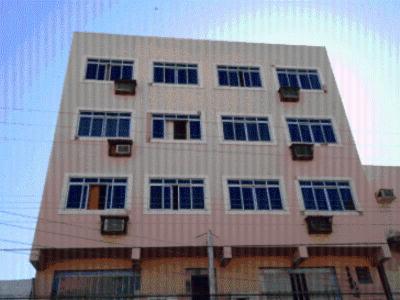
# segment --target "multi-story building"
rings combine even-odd
[[[395,182],[383,187],[379,181],[368,180],[360,161],[325,49],[320,47],[260,44],[84,33],[75,33],[73,41],[45,188],[30,261],[36,267],[35,294],[42,297],[56,296],[117,297],[127,296],[208,298],[209,293],[242,299],[263,295],[268,298],[321,299],[350,299],[361,296],[379,300],[390,296],[390,284],[394,284],[400,273],[395,259],[391,259],[392,278],[385,273],[384,263],[393,256],[387,242],[389,225],[396,223],[396,209],[387,219],[384,214],[392,205],[378,203],[394,200],[390,192],[400,193]],[[387,188],[376,197],[375,191]]]

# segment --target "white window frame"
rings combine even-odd
[[[105,141],[109,139],[125,139],[134,140],[134,134],[135,128],[136,123],[135,110],[129,109],[118,109],[106,107],[104,108],[98,108],[78,107],[74,116],[71,140],[92,141]],[[130,122],[130,131],[128,137],[119,137],[117,136],[113,137],[99,136],[101,137],[82,136],[78,136],[79,125],[80,119],[80,111],[96,112],[119,113],[131,113]]]
[[[304,69],[302,70],[312,69],[317,70],[320,82],[321,88],[320,90],[312,89],[300,89],[301,93],[314,93],[323,94],[327,93],[327,88],[325,79],[321,71],[320,67],[305,65],[301,66],[297,65],[271,65],[272,71],[273,69],[273,74],[275,86],[275,91],[279,91],[280,85],[277,74],[277,69],[297,69],[299,70]]]
[[[181,88],[203,88],[202,67],[201,62],[196,60],[190,61],[182,59],[177,59],[180,61],[178,62],[168,59],[166,61],[165,57],[159,59],[155,58],[150,61],[149,74],[148,83],[149,81],[149,86],[154,87],[158,87]],[[154,82],[154,63],[156,62],[168,64],[195,64],[197,65],[198,77],[198,83],[196,84],[192,84],[164,83]]]
[[[64,177],[64,181],[59,204],[60,209],[58,210],[58,214],[81,214],[98,215],[106,213],[110,215],[126,215],[130,211],[132,203],[131,204],[132,199],[133,185],[133,176],[128,174],[109,174],[87,173],[65,173]],[[96,178],[127,178],[126,190],[125,207],[122,209],[85,209],[78,208],[74,209],[70,209],[66,207],[68,199],[69,188],[70,178],[74,177],[83,178],[87,178],[91,177]]]
[[[295,179],[295,183],[298,202],[299,203],[300,211],[303,215],[312,215],[310,216],[317,215],[325,216],[342,215],[360,215],[363,213],[358,197],[358,195],[353,179],[348,177],[306,177],[300,176]],[[301,190],[300,181],[345,181],[349,182],[349,185],[352,193],[353,203],[354,201],[355,210],[334,211],[328,210],[330,211],[312,210],[306,210],[305,208]]]
[[[94,59],[113,60],[126,60],[133,61],[133,69],[132,67],[133,76],[132,80],[134,80],[137,78],[136,69],[136,65],[138,65],[138,61],[136,58],[117,55],[112,55],[112,59],[110,56],[86,55],[82,56],[83,61],[80,72],[81,76],[80,78],[81,78],[80,82],[83,83],[99,83],[114,84],[114,80],[104,80],[90,79],[86,79],[86,73],[88,61],[88,59]]]
[[[190,175],[164,175],[156,174],[154,175],[148,175],[144,176],[145,181],[144,192],[146,196],[144,197],[145,201],[144,206],[143,204],[144,209],[143,213],[146,214],[194,214],[192,215],[201,214],[211,214],[212,206],[211,208],[209,189],[209,184],[208,186],[209,179],[207,175],[194,174]],[[180,209],[176,210],[170,209],[150,209],[150,179],[199,179],[203,180],[204,198],[204,209]]]
[[[273,127],[274,121],[272,115],[266,114],[248,113],[244,114],[242,113],[222,112],[218,112],[216,115],[218,132],[219,140],[220,144],[233,145],[238,145],[261,146],[273,146],[277,145],[277,141],[275,137],[275,132]],[[222,116],[243,117],[263,117],[268,118],[268,126],[270,138],[270,141],[250,141],[228,140],[224,139]]]
[[[160,110],[155,111],[152,110],[147,112],[150,119],[150,126],[149,131],[150,129],[149,137],[150,143],[176,143],[199,144],[205,144],[206,140],[205,136],[206,136],[204,121],[204,115],[202,111],[165,111]],[[165,127],[166,121],[164,124],[164,138],[153,138],[153,114],[166,114],[193,115],[197,115],[200,117],[200,121],[201,139],[168,139],[166,136],[166,125]],[[187,134],[190,135],[190,133],[188,130]]]
[[[237,63],[233,62],[219,63],[219,62],[213,64],[214,71],[214,81],[215,85],[214,88],[216,89],[227,90],[233,90],[237,91],[238,90],[265,91],[266,89],[267,84],[266,79],[264,75],[264,70],[263,66],[258,63],[250,63],[252,62],[246,63],[241,62]],[[244,67],[252,67],[259,68],[260,74],[260,78],[262,86],[261,87],[257,87],[225,86],[221,86],[219,83],[218,70],[218,66]]]
[[[260,214],[285,215],[289,214],[289,209],[287,199],[285,183],[284,178],[281,176],[266,175],[261,177],[262,176],[237,176],[237,174],[232,176],[223,175],[222,178],[223,190],[223,194],[225,209],[225,213],[234,215],[237,214],[242,214],[246,215],[251,214]],[[277,180],[279,183],[282,205],[282,210],[243,210],[245,209],[239,210],[231,209],[230,202],[229,188],[227,180]]]

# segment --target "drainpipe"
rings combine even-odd
[[[384,262],[382,261],[380,261],[377,267],[378,271],[386,296],[387,299],[390,300],[394,300],[388,279],[387,278],[384,266]]]

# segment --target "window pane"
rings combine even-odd
[[[329,209],[325,193],[324,189],[317,188],[316,190],[315,188],[315,194],[317,202],[318,209],[321,210],[329,210]]]
[[[268,210],[269,208],[267,193],[266,188],[256,188],[255,191],[256,192],[257,208],[260,210]]]
[[[355,206],[353,201],[352,196],[350,189],[342,189],[344,188],[340,189],[340,194],[343,201],[344,207],[347,210],[355,210]]]
[[[269,133],[269,129],[267,124],[265,123],[260,123],[259,122],[258,127],[260,138],[260,140],[265,141],[270,141],[271,139]]]
[[[113,189],[113,195],[112,208],[124,208],[125,206],[125,196],[126,190],[125,186],[114,186]]]
[[[249,72],[243,72],[244,81],[244,85],[247,87],[251,87],[251,80]]]
[[[92,122],[91,134],[89,135],[98,137],[102,135],[102,133],[103,119],[94,118]]]
[[[113,65],[115,66],[111,66],[111,69],[110,80],[117,80],[121,78],[121,66],[117,66]]]
[[[187,84],[187,73],[186,69],[178,69],[178,83],[181,84]]]
[[[187,121],[175,121],[173,122],[174,128],[174,139],[187,139]]]
[[[223,127],[224,139],[227,140],[234,140],[234,134],[233,123],[231,122],[223,122]]]
[[[126,79],[129,80],[133,78],[133,67],[131,66],[123,66],[122,75],[122,79]]]
[[[288,127],[289,127],[289,131],[292,143],[293,142],[299,142],[301,141],[301,137],[299,127],[297,124],[289,124]]]
[[[240,188],[238,187],[229,187],[229,191],[230,199],[231,209],[242,209],[242,206]]]
[[[193,208],[196,209],[204,209],[204,192],[203,187],[192,187],[193,203]]]
[[[336,140],[334,132],[332,126],[326,125],[327,126],[323,126],[323,130],[325,135],[326,142],[331,143],[336,143]]]
[[[301,88],[304,89],[311,89],[311,86],[307,75],[306,74],[303,74],[299,75],[300,82],[301,84]]]
[[[87,67],[86,73],[86,77],[84,78],[89,79],[96,79],[97,69],[98,65],[96,64],[88,64]]]
[[[258,135],[257,124],[255,123],[248,123],[246,124],[248,140],[251,141],[258,141],[259,139]]]
[[[165,83],[175,83],[175,70],[172,68],[165,68]]]
[[[289,86],[289,82],[286,74],[285,73],[282,73],[278,74],[278,80],[281,88],[282,87],[287,87]]]
[[[334,189],[328,189],[327,191],[329,199],[330,207],[331,205],[331,210],[343,210],[342,204],[341,204],[338,192],[338,190]]]
[[[316,209],[316,205],[315,205],[313,192],[312,188],[303,188],[305,187],[301,188],[303,198],[305,209],[310,210],[314,210]]]
[[[235,132],[236,140],[242,141],[246,140],[245,128],[244,123],[236,123],[234,124],[235,128]]]
[[[299,86],[297,78],[298,77],[294,74],[290,74],[288,75],[290,87],[298,88]]]
[[[106,136],[109,137],[115,137],[117,133],[117,119],[107,119],[106,126]]]
[[[100,80],[104,80],[105,78],[105,67],[106,69],[105,65],[100,65],[98,66],[98,70],[97,79]]]
[[[223,86],[227,86],[228,84],[228,78],[227,71],[218,70],[220,71],[218,71],[219,85]]]
[[[162,187],[160,186],[151,186],[150,191],[150,208],[153,209],[161,209],[162,207]]]
[[[129,137],[130,133],[130,120],[128,119],[120,119],[119,122],[118,136],[121,137]]]
[[[191,207],[191,201],[190,188],[188,187],[179,187],[179,194],[180,208],[183,209],[190,209]]]
[[[312,125],[311,128],[315,144],[316,143],[323,143],[325,142],[322,130],[320,125]]]
[[[80,119],[78,133],[79,136],[89,136],[90,126],[91,118],[85,117],[81,117]]]
[[[153,130],[152,137],[155,138],[164,138],[164,121],[162,120],[153,120]]]
[[[251,76],[252,86],[255,87],[260,87],[262,86],[261,81],[260,75],[259,72],[251,72]]]
[[[283,208],[282,203],[279,187],[269,187],[268,190],[270,200],[271,204],[271,209],[281,209]]]
[[[163,208],[168,209],[172,208],[171,207],[171,190],[170,186],[166,186],[163,188],[164,192],[164,196],[163,194],[164,199]]]
[[[252,188],[242,188],[243,198],[244,209],[254,209],[254,205],[253,192]]]
[[[300,125],[301,136],[302,138],[302,142],[312,142],[312,140],[309,126],[307,125]]]
[[[190,138],[193,139],[201,139],[201,133],[200,122],[198,121],[190,121],[190,125],[189,123],[190,129]]]
[[[314,74],[310,74],[309,77],[311,83],[311,87],[314,89],[321,89],[320,81],[319,80],[318,76]]]
[[[80,185],[70,185],[68,195],[66,208],[76,208],[76,209],[80,208],[80,202],[82,190],[82,186]]]
[[[158,83],[162,83],[164,81],[163,76],[163,68],[161,67],[154,67],[154,82]]]
[[[189,69],[188,72],[188,83],[191,84],[198,84],[198,82],[197,69]]]
[[[232,86],[239,86],[238,75],[236,71],[230,71],[229,74],[229,85]]]

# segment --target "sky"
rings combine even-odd
[[[214,0],[185,1],[151,0],[103,0],[70,1],[32,0],[0,0],[0,209],[0,280],[30,278],[34,277],[34,270],[29,261],[29,248],[32,241],[45,180],[73,32],[78,31],[202,39],[325,46],[327,50],[362,164],[400,166],[400,122],[398,116],[400,109],[400,35],[399,0],[355,1],[288,1]]]

